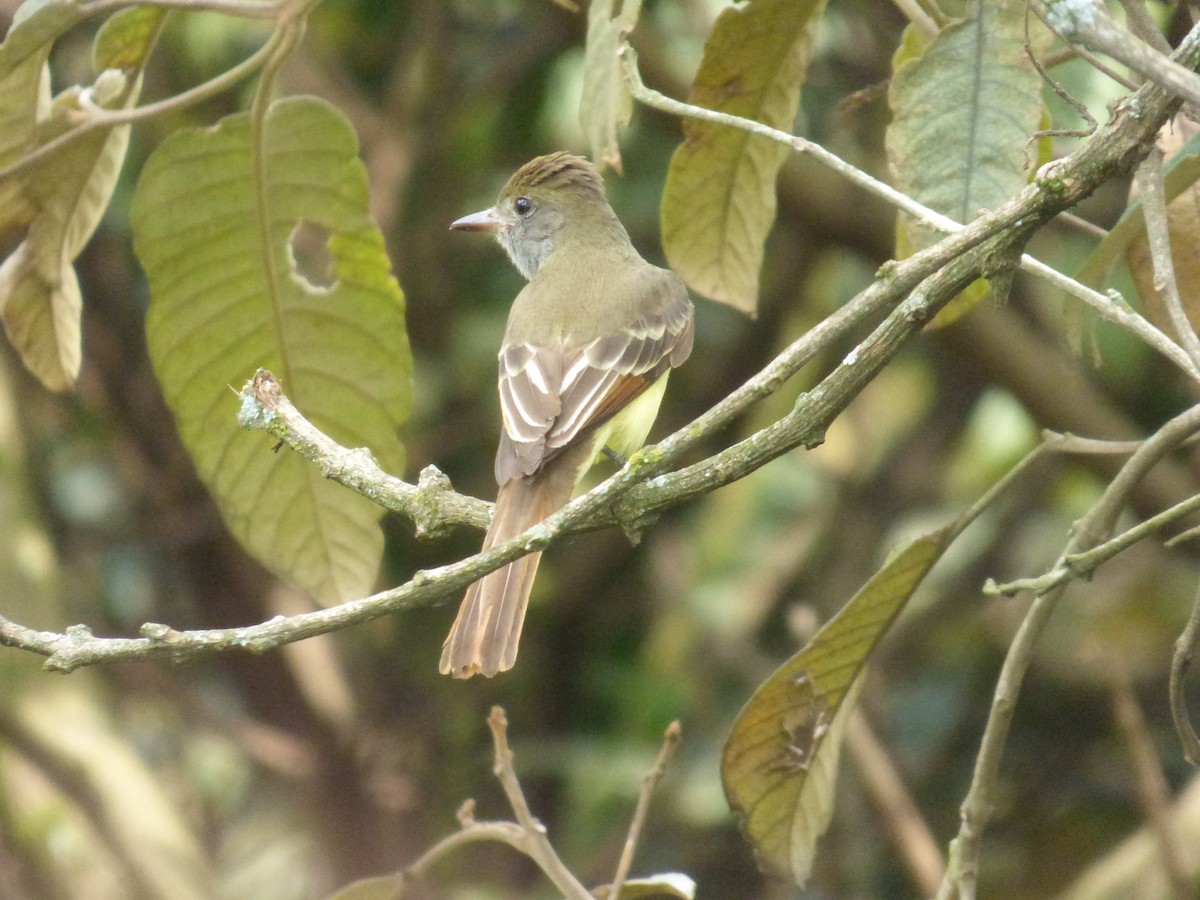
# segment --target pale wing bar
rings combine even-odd
[[[625,332],[596,339],[578,348],[537,347],[526,344],[505,346],[500,355],[499,396],[504,427],[496,463],[496,478],[501,485],[514,476],[530,475],[587,429],[607,420],[656,379],[669,366],[679,366],[691,352],[693,332],[689,301],[683,292],[683,304],[640,318]]]

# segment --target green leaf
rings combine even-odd
[[[124,9],[110,17],[99,29],[93,43],[92,58],[94,71],[101,72],[110,69],[132,70],[141,68],[148,52],[155,44],[165,19],[165,10],[147,6]]]
[[[20,7],[14,19],[14,23],[0,48],[0,166],[7,166],[18,160],[32,149],[38,120],[46,114],[49,104],[49,74],[46,68],[46,62],[55,40],[83,18],[75,4],[63,2],[45,2],[38,4],[26,4]],[[6,179],[0,186],[1,208],[7,210],[11,202],[13,179]]]
[[[685,138],[671,160],[662,201],[663,247],[670,264],[695,291],[752,315],[755,311],[765,241],[776,215],[775,181],[780,167],[791,151],[786,146],[738,129],[687,119],[683,124]],[[825,0],[752,0],[747,5],[723,9],[710,34],[688,101],[692,104],[754,120],[790,132],[794,126],[802,85],[811,54],[812,37]]]
[[[1024,0],[997,0],[975,5],[975,15],[944,27],[921,54],[918,41],[907,39],[894,60],[895,69],[888,95],[893,118],[886,135],[887,156],[897,187],[925,205],[965,224],[984,210],[996,208],[1019,191],[1027,179],[1028,139],[1038,127],[1042,115],[1041,82],[1024,49]],[[897,256],[903,258],[933,243],[941,235],[904,215],[897,226]],[[983,297],[986,291],[974,286],[937,318],[938,324],[947,324]]]
[[[696,887],[694,882],[687,874],[677,873],[664,873],[644,878],[625,880],[621,885],[620,900],[694,900]],[[611,885],[603,885],[592,890],[592,894],[600,900],[609,900],[612,892]]]
[[[260,366],[273,370],[296,405],[319,427],[348,447],[368,447],[386,469],[403,471],[403,451],[396,437],[409,409],[411,358],[405,331],[403,296],[391,272],[382,237],[369,217],[366,175],[352,128],[338,111],[321,100],[300,97],[278,101],[269,108],[263,128],[261,181],[255,163],[255,143],[248,114],[229,116],[212,129],[191,129],[171,135],[148,160],[136,190],[131,215],[136,249],[152,289],[146,331],[152,360],[185,444],[234,535],[262,562],[326,603],[362,596],[371,590],[382,550],[378,506],[323,478],[319,469],[290,453],[274,453],[263,435],[237,429],[237,398],[229,387],[242,385]]]
[[[722,778],[728,800],[756,854],[760,866],[766,873],[803,885],[810,873],[817,843],[831,816],[843,725],[853,703],[858,677],[873,649],[961,526],[955,524],[913,541],[882,567],[836,616],[829,620],[804,648],[779,668],[756,690],[735,721],[723,753]]]
[[[28,369],[50,389],[65,390],[73,385],[81,363],[80,340],[81,294],[72,264],[94,231],[108,205],[124,159],[130,129],[126,126],[92,132],[4,183],[0,204],[0,230],[25,234],[20,244],[0,267],[0,316],[7,334]],[[67,131],[84,111],[85,91],[79,87],[69,88],[47,105],[43,94],[45,62],[50,43],[31,49],[36,41],[30,36],[22,59],[2,85],[27,92],[21,112],[14,103],[0,108],[0,119],[14,122],[14,135],[0,152],[2,161],[12,162]],[[102,28],[101,34],[122,34],[134,11],[142,23],[155,23],[126,39],[120,72],[101,56],[105,69],[86,93],[89,104],[117,108],[134,103],[139,92],[141,68],[154,42],[163,11],[141,10],[119,13]],[[36,39],[56,36],[63,25],[74,21],[68,12],[51,3],[23,21],[0,50],[1,60],[21,29],[36,28]]]
[[[580,114],[580,122],[589,141],[593,160],[602,171],[606,166],[621,172],[621,162],[618,134],[630,121],[632,113],[632,98],[623,71],[618,51],[625,38],[636,26],[641,4],[640,0],[624,0],[617,15],[613,15],[613,0],[592,0],[588,9],[588,20]]]

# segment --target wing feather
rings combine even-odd
[[[692,304],[682,283],[672,275],[656,299],[658,307],[640,316],[618,332],[575,345],[568,336],[560,342],[537,345],[527,342],[507,344],[500,353],[499,392],[504,430],[496,461],[496,478],[501,485],[513,477],[533,475],[548,460],[589,431],[611,418],[671,367],[680,365],[689,356],[693,341]]]

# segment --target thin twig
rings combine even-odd
[[[1074,434],[1057,432],[1048,429],[1043,431],[1043,437],[1056,452],[1081,454],[1128,455],[1134,452],[1142,445],[1143,441],[1117,441],[1082,437]]]
[[[641,831],[648,812],[650,799],[668,764],[679,744],[681,736],[681,729],[679,721],[674,721],[667,728],[664,735],[663,743],[653,768],[644,778],[631,823],[608,895],[608,900],[619,900],[621,889],[629,873],[635,851],[640,839]]]
[[[1200,340],[1183,306],[1175,273],[1163,175],[1163,153],[1156,145],[1137,169],[1136,179],[1141,195],[1153,270],[1153,286],[1164,302],[1169,318],[1181,344],[1194,362],[1200,365]]]
[[[1114,537],[1084,551],[1063,556],[1049,572],[1032,578],[1018,579],[1002,584],[997,584],[989,580],[982,589],[985,594],[991,596],[1011,596],[1024,591],[1040,593],[1074,580],[1087,580],[1100,566],[1147,537],[1182,517],[1200,509],[1200,495],[1196,495],[1143,521]]]
[[[504,709],[494,705],[487,721],[492,732],[495,749],[494,773],[501,784],[515,815],[517,823],[525,833],[527,844],[526,852],[539,866],[546,875],[569,900],[595,900],[590,891],[579,882],[557,855],[547,836],[545,828],[531,813],[513,767],[513,755],[507,741],[507,721]]]
[[[960,830],[950,845],[949,864],[936,900],[948,900],[956,896],[963,900],[974,900],[983,832],[992,817],[994,806],[993,799],[999,776],[1000,764],[1022,683],[1036,647],[1053,611],[1066,589],[1066,583],[1058,583],[1036,596],[1011,643],[998,678],[990,712],[976,759],[972,782],[962,805]],[[1109,484],[1100,498],[1076,524],[1056,566],[1062,566],[1066,558],[1099,544],[1112,530],[1113,525],[1131,493],[1148,471],[1200,427],[1200,407],[1193,407],[1166,423],[1133,454]]]
[[[525,553],[543,550],[564,533],[637,521],[642,516],[730,483],[794,448],[819,442],[826,427],[923,324],[1000,253],[1008,254],[1034,230],[1090,193],[1101,180],[1134,162],[1179,103],[1150,83],[1128,100],[1139,114],[1114,117],[1071,153],[1040,171],[1036,180],[1013,199],[909,258],[887,263],[871,285],[792,344],[743,385],[685,427],[633,457],[620,472],[513,540],[453,564],[417,572],[407,584],[333,607],[240,628],[182,632],[156,622],[143,625],[140,638],[97,638],[83,625],[58,633],[38,631],[0,618],[0,643],[47,656],[47,669],[60,672],[120,660],[168,659],[177,662],[231,650],[258,652],[388,615],[395,611],[449,600],[474,580]],[[888,309],[892,313],[830,375],[800,398],[788,416],[703,462],[676,472],[670,470],[755,402],[775,392],[816,355]],[[265,413],[247,417],[265,428],[275,418]],[[1199,56],[1195,44],[1184,44],[1181,59]],[[1191,359],[1169,342],[1188,370]]]
[[[931,831],[887,752],[874,732],[861,709],[854,708],[847,719],[845,735],[846,746],[865,782],[871,796],[879,806],[883,824],[899,849],[923,897],[936,892],[945,872],[945,862]]]
[[[933,37],[938,33],[939,27],[936,21],[922,8],[917,0],[893,0],[894,5],[901,11],[908,20],[918,27],[926,37]]]
[[[145,120],[166,113],[180,110],[208,99],[222,93],[256,72],[275,52],[279,43],[284,39],[283,29],[275,29],[262,47],[242,62],[208,81],[161,101],[125,109],[108,110],[97,107],[89,108],[82,122],[53,139],[41,145],[11,164],[0,169],[0,182],[24,173],[78,140],[96,131]]]
[[[1026,5],[1024,20],[1024,48],[1026,55],[1040,76],[1063,102],[1072,107],[1083,120],[1088,127],[1062,136],[1070,136],[1087,137],[1096,130],[1098,124],[1084,103],[1073,96],[1055,79],[1049,75],[1033,49],[1030,28],[1031,9]]]
[[[1190,718],[1185,687],[1185,679],[1200,642],[1200,588],[1198,588],[1189,619],[1183,631],[1176,641],[1172,658],[1169,681],[1169,695],[1173,721],[1186,759],[1193,765],[1200,766],[1200,742]]]
[[[1063,213],[1058,217],[1058,221],[1070,226],[1078,231],[1091,237],[1102,239],[1107,236],[1108,231],[1102,227],[1079,216],[1071,213]],[[1087,136],[1082,134],[1070,136]]]
[[[504,843],[521,853],[525,853],[526,833],[520,826],[513,822],[493,821],[471,821],[459,831],[450,834],[436,842],[401,872],[401,898],[410,883],[424,879],[431,868],[443,858],[459,848],[473,843],[487,841]]]
[[[578,881],[555,851],[547,836],[545,827],[532,815],[513,764],[513,754],[507,740],[507,719],[502,707],[494,706],[487,720],[493,739],[495,753],[493,771],[501,785],[513,811],[516,822],[476,821],[474,814],[474,800],[464,802],[457,814],[461,829],[438,841],[401,872],[398,886],[402,898],[409,884],[424,877],[430,868],[454,850],[471,843],[489,841],[504,843],[533,860],[547,877],[568,900],[595,900],[595,895]],[[644,779],[616,876],[606,896],[611,900],[617,900],[621,886],[625,881],[647,812],[650,798],[680,740],[679,722],[673,722],[665,732],[663,744],[654,767]]]
[[[1106,655],[1101,668],[1108,678],[1115,719],[1131,759],[1139,803],[1156,841],[1171,890],[1176,900],[1187,900],[1192,897],[1187,867],[1182,858],[1178,840],[1171,826],[1169,814],[1170,794],[1165,776],[1142,710],[1133,692],[1128,673],[1120,660]]]
[[[1171,52],[1171,47],[1147,9],[1143,0],[1119,0],[1120,4],[1125,11],[1127,24],[1134,35],[1149,45],[1152,49],[1161,54],[1166,55]]]
[[[1106,54],[1193,104],[1200,104],[1200,76],[1171,59],[1117,25],[1100,3],[1075,0],[1050,0],[1045,4],[1046,20],[1050,26],[1067,40]]]
[[[933,228],[952,235],[965,227],[848,163],[818,144],[752,120],[677,101],[649,88],[642,82],[633,48],[626,44],[621,51],[632,95],[638,101],[665,112],[735,128],[781,143],[800,153],[808,155],[853,183]],[[1089,305],[1103,319],[1125,328],[1172,361],[1194,380],[1200,380],[1200,370],[1184,351],[1122,300],[1118,302],[1112,294],[1102,294],[1061,273],[1027,254],[1021,254],[1019,263],[1022,270],[1037,276]],[[1056,173],[1062,160],[1044,166],[1038,177],[1058,183],[1062,181]]]

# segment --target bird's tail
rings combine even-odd
[[[488,677],[511,668],[514,664],[531,589],[541,556],[534,551],[490,573],[469,587],[443,648],[439,671],[463,679],[479,673]],[[569,500],[579,472],[578,454],[568,453],[555,459],[533,477],[511,479],[499,488],[493,520],[483,542],[483,551],[504,543],[550,515]]]

